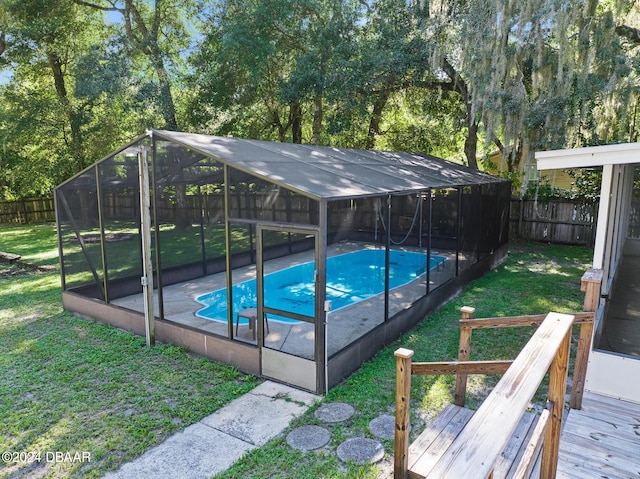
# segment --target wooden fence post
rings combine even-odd
[[[468,361],[470,358],[470,353],[472,329],[467,327],[460,327],[460,337],[459,346],[458,361]],[[456,406],[464,407],[466,400],[466,396],[467,374],[456,374],[456,380],[454,402]],[[472,319],[475,309],[475,308],[467,306],[461,307],[462,320]]]
[[[563,415],[568,371],[568,364],[570,352],[571,336],[571,330],[569,330],[557,352],[549,369],[550,373],[548,398],[552,405],[550,422],[546,431],[543,444],[540,477],[542,479],[555,479],[556,475]]]
[[[594,312],[594,321],[580,324],[580,333],[575,362],[570,400],[569,406],[573,409],[581,409],[587,367],[591,346],[592,337],[595,323],[595,315],[599,306],[600,298],[601,285],[603,277],[603,271],[598,269],[589,269],[584,274],[581,281],[581,291],[585,292],[584,307],[584,311]]]
[[[410,423],[410,402],[411,380],[411,365],[414,352],[405,348],[400,348],[395,351],[396,363],[396,395],[395,402],[396,406],[395,419],[394,460],[394,479],[406,479],[408,467],[408,454]]]
[[[519,200],[519,205],[518,226],[518,230],[516,236],[518,239],[522,238],[522,233],[524,217],[524,199],[522,196]]]

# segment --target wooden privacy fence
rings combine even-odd
[[[602,277],[602,270],[588,270],[583,277],[581,289],[585,292],[584,312],[500,318],[471,319],[475,308],[463,307],[460,325],[460,342],[458,362],[418,363],[412,362],[413,351],[401,348],[396,351],[396,403],[394,457],[394,479],[419,478],[531,478],[537,466],[540,478],[553,479],[556,473],[568,369],[572,324],[580,324],[580,331],[569,407],[580,410],[593,327]],[[429,424],[413,443],[409,446],[411,387],[412,374],[429,375],[456,374],[455,404],[449,405]],[[469,361],[472,329],[539,325],[538,329],[514,361]],[[476,413],[464,407],[468,374],[505,374]],[[548,370],[550,374],[547,409],[538,417],[525,411]]]
[[[509,234],[511,239],[521,239],[556,243],[593,246],[594,242],[598,203],[567,199],[554,198],[544,201],[532,199],[512,198],[510,206],[510,229]]]
[[[55,221],[55,215],[54,202],[53,198],[45,198],[41,199],[29,199],[13,201],[0,201],[0,224],[20,224],[25,223],[48,222]]]
[[[576,200],[552,199],[545,202],[513,198],[510,205],[510,238],[557,243],[593,246],[597,208],[597,203],[584,203]],[[54,202],[52,198],[0,202],[0,224],[13,224],[55,221]],[[223,215],[222,195],[207,195],[203,197],[204,204],[200,204],[197,197],[190,195],[187,210],[192,222],[200,222],[199,215],[204,205],[207,212],[206,223],[220,222]],[[108,195],[103,201],[104,214],[108,217],[137,217],[138,213],[137,197],[130,195]],[[308,222],[311,212],[308,202],[301,198],[296,198],[297,203],[286,204],[281,198],[271,206],[274,218],[289,217],[291,221]],[[160,219],[173,220],[176,215],[176,205],[166,200],[161,200],[158,205]],[[373,214],[363,214],[359,212],[358,221],[369,227],[373,224]],[[249,204],[243,206],[241,198],[235,198],[233,206],[238,209],[249,208]],[[261,205],[267,199],[258,197],[255,201]],[[638,221],[633,222],[633,212],[637,213],[637,209],[632,209],[632,225],[640,224]],[[332,215],[333,221],[340,221],[339,215]],[[367,212],[375,211],[372,204]],[[344,216],[350,214],[345,208]]]

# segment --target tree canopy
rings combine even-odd
[[[526,180],[535,150],[636,141],[640,66],[640,7],[630,0],[421,0],[123,0],[3,0],[0,11],[0,199],[48,195],[54,186],[150,127],[281,141],[374,149],[424,151],[476,167],[486,165],[490,152],[500,150],[505,173],[519,182]]]

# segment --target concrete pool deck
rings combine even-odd
[[[164,319],[213,334],[227,337],[228,324],[199,317],[194,313],[204,307],[195,297],[226,287],[226,273],[219,273],[176,284],[163,287]],[[327,340],[327,354],[331,356],[384,322],[384,295],[381,294],[330,313],[328,317]],[[310,323],[290,324],[269,320],[269,334],[265,335],[265,347],[313,360],[315,343],[314,325]],[[426,278],[423,276],[413,281],[390,291],[390,316],[401,310],[408,308],[416,300],[424,295],[426,287]],[[449,261],[431,271],[431,288],[434,289],[455,275],[455,254],[441,251],[432,253],[448,257]],[[312,252],[304,252],[268,261],[265,265],[265,274],[312,260]],[[378,246],[354,242],[343,242],[328,246],[328,255],[332,256],[350,252],[365,248],[381,248]],[[145,311],[142,293],[130,296],[114,300],[113,304],[136,311]],[[255,264],[233,270],[233,284],[256,278]],[[252,331],[246,326],[241,326],[235,340],[251,344],[257,344]],[[156,291],[156,316],[158,311]],[[235,320],[232,328],[235,335]],[[409,251],[413,248],[402,248]]]
[[[133,461],[125,464],[117,471],[105,475],[103,479],[141,479],[145,478],[164,479],[202,479],[209,478],[227,469],[250,450],[260,447],[283,432],[289,425],[292,420],[302,415],[311,406],[320,401],[321,397],[282,384],[266,381],[213,414],[175,434]]]

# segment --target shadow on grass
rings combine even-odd
[[[357,410],[348,424],[331,428],[331,442],[324,450],[302,454],[287,447],[282,439],[273,441],[216,477],[220,479],[259,477],[297,478],[302,477],[346,477],[374,479],[392,476],[393,440],[383,440],[385,457],[380,464],[363,466],[341,463],[335,459],[335,448],[347,437],[372,437],[368,427],[370,421],[380,415],[394,413],[395,387],[395,350],[400,347],[414,350],[414,361],[456,361],[458,352],[460,308],[464,306],[476,307],[475,317],[510,316],[545,313],[551,311],[565,312],[582,311],[584,295],[580,291],[580,279],[589,265],[592,251],[586,248],[526,243],[513,243],[508,257],[503,264],[480,279],[467,286],[459,296],[428,316],[412,330],[380,352],[341,384],[332,389],[325,398],[325,402],[347,402]],[[434,416],[446,405],[453,401],[454,376],[413,376],[412,381],[412,440],[423,431],[425,420]],[[533,332],[533,328],[525,327],[506,330],[478,330],[473,333],[471,359],[514,359]],[[468,404],[476,408],[488,394],[499,378],[495,376],[472,376],[469,381]],[[310,410],[306,415],[296,421],[291,427],[318,423]],[[315,464],[320,460],[324,461],[325,467],[321,476],[314,476]],[[260,474],[254,475],[253,466],[260,457]]]
[[[80,318],[62,310],[58,274],[26,273],[4,280],[0,295],[0,384],[2,388],[0,403],[0,451],[40,452],[42,461],[9,463],[0,468],[0,477],[24,477],[30,474],[49,477],[98,477],[139,455],[171,434],[205,417],[256,385],[256,378],[243,375],[233,368],[195,357],[176,347],[165,345],[147,349],[144,339],[111,327]],[[88,453],[90,461],[68,461],[57,463],[45,460],[47,452]]]
[[[51,477],[97,477],[134,458],[169,435],[211,413],[235,397],[251,389],[257,380],[239,374],[235,369],[193,357],[172,346],[145,347],[143,339],[62,311],[58,274],[30,273],[3,280],[0,290],[0,385],[3,393],[0,399],[0,448],[4,451],[31,451],[90,452],[91,463],[14,463],[0,470],[0,477],[16,477],[30,474]],[[476,307],[476,317],[501,316],[582,310],[580,278],[588,266],[591,251],[583,248],[515,243],[505,263],[466,288],[461,295],[424,319],[418,326],[378,354],[327,395],[325,402],[350,402],[357,411],[348,424],[331,428],[331,444],[321,452],[300,453],[289,448],[283,436],[252,452],[219,478],[273,477],[284,478],[377,478],[391,460],[393,441],[383,440],[386,455],[382,465],[341,464],[335,457],[335,449],[346,437],[369,436],[368,423],[380,414],[393,414],[395,391],[395,348],[404,347],[415,350],[415,361],[445,361],[457,358],[459,308],[465,305]],[[425,421],[452,399],[452,378],[438,377],[413,381],[413,436],[420,432]],[[472,359],[514,358],[531,333],[530,327],[507,333],[501,330],[474,333]],[[490,376],[474,384],[473,401],[481,401],[495,381]],[[317,422],[312,411],[292,423],[294,427]]]

